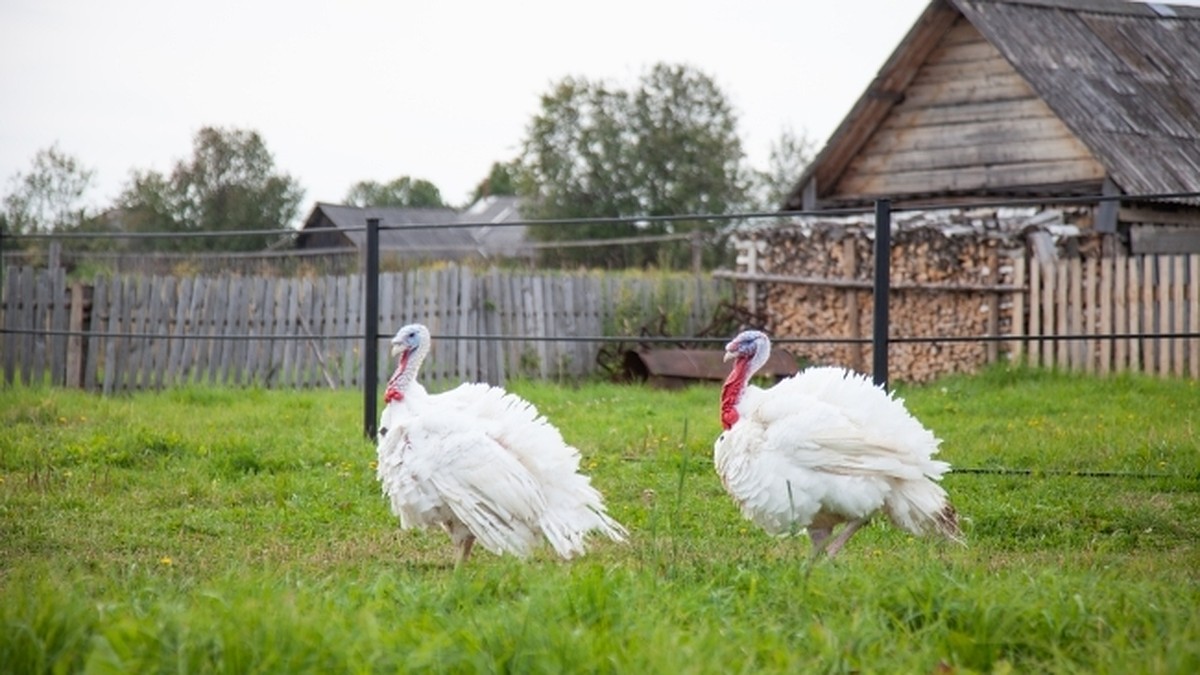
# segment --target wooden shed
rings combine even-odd
[[[1000,197],[1059,197],[1073,195],[1131,195],[1128,199],[1094,206],[1089,222],[1096,233],[1111,234],[1120,251],[1135,253],[1200,252],[1200,199],[1138,200],[1136,195],[1200,193],[1200,7],[1103,0],[933,0],[796,184],[783,206],[785,210],[817,210],[865,205],[883,197],[901,205],[949,205]]]

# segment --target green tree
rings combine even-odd
[[[522,211],[532,219],[575,219],[728,213],[748,205],[752,174],[744,168],[744,153],[737,132],[737,118],[723,93],[710,77],[687,66],[658,64],[644,75],[636,87],[628,91],[580,78],[565,78],[541,99],[541,111],[529,125],[520,158],[519,194],[526,200]],[[686,266],[692,257],[687,241],[636,246],[549,250],[550,261],[609,266]],[[707,234],[720,231],[722,222],[687,221],[576,225],[536,225],[531,235],[545,241],[673,234],[699,230]]]
[[[40,234],[68,230],[78,226],[90,217],[89,209],[84,202],[84,197],[93,184],[94,171],[85,167],[77,158],[65,153],[55,145],[36,152],[29,172],[16,174],[11,179],[12,190],[3,198],[3,219],[6,231],[17,234]]]
[[[132,170],[129,182],[117,202],[121,213],[120,217],[125,229],[132,232],[183,232],[188,230],[188,226],[184,220],[178,190],[169,178],[155,171],[144,171]],[[184,248],[181,242],[175,242],[181,245],[170,248]]]
[[[769,211],[783,208],[786,199],[815,155],[815,143],[804,133],[798,134],[789,128],[785,128],[777,139],[771,143],[767,171],[756,172],[754,183],[756,210]]]
[[[133,171],[130,182],[118,200],[126,228],[135,231],[199,233],[284,229],[296,218],[303,193],[296,180],[276,171],[273,158],[260,135],[255,131],[204,127],[195,135],[192,159],[177,163],[169,177],[154,171]],[[257,250],[267,246],[277,238],[269,234],[231,235],[222,237],[202,237],[155,240],[144,245],[149,248],[187,250]]]
[[[402,176],[387,183],[380,183],[373,181],[361,181],[352,186],[345,198],[345,204],[362,207],[382,207],[386,206],[407,207],[426,207],[430,208],[445,207],[440,190],[430,181]]]
[[[517,195],[517,179],[520,169],[517,159],[506,163],[497,162],[493,163],[488,176],[479,183],[472,194],[471,201],[473,203],[487,196],[510,196]]]

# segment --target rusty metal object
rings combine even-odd
[[[624,367],[626,378],[632,381],[644,381],[655,387],[672,389],[703,382],[722,382],[730,371],[730,364],[723,362],[724,353],[720,350],[710,349],[701,350],[689,349],[660,349],[656,350],[630,350],[625,352]],[[773,350],[767,362],[760,371],[759,375],[778,380],[797,373],[798,369],[794,356],[782,350]]]

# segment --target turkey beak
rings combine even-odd
[[[727,362],[736,358],[739,354],[735,351],[726,351],[723,357],[723,362]]]
[[[392,357],[397,357],[404,352],[404,347],[401,343],[393,342],[391,348],[390,352]]]

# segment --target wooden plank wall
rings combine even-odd
[[[2,326],[16,333],[0,333],[0,364],[6,384],[47,382],[110,393],[188,385],[357,388],[362,380],[363,288],[361,276],[277,277],[128,276],[96,279],[89,298],[80,284],[68,289],[63,271],[13,269],[5,278]],[[435,388],[468,380],[500,383],[511,377],[573,378],[592,374],[600,344],[580,341],[556,341],[538,338],[635,334],[669,315],[677,334],[692,334],[708,325],[727,288],[718,281],[686,275],[653,275],[633,273],[526,273],[453,267],[385,273],[380,278],[380,376],[385,379],[391,368],[387,337],[408,322],[426,323],[434,335],[513,336],[511,340],[468,339],[436,341],[422,372],[422,381]],[[64,334],[31,334],[35,331],[60,331]]]
[[[1169,256],[1145,256],[1029,263],[1024,303],[1028,308],[1024,337],[1093,335],[1122,337],[1018,341],[1015,349],[1033,365],[1103,374],[1133,371],[1162,375],[1200,378],[1200,337],[1168,338],[1160,334],[1200,334],[1200,254]]]
[[[903,94],[841,176],[831,196],[895,195],[929,191],[931,185],[944,190],[998,190],[1033,184],[1099,183],[1105,175],[1102,167],[996,48],[961,15],[920,67]]]

